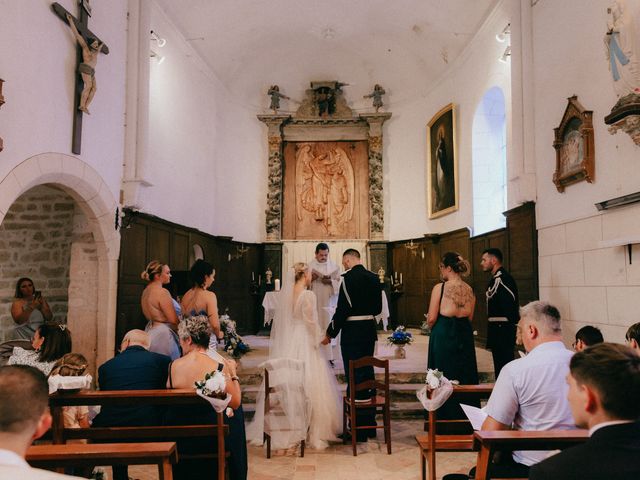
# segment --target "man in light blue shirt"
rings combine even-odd
[[[569,429],[575,428],[573,419],[567,397],[568,386],[566,382],[570,362],[573,352],[567,349],[562,342],[559,311],[547,302],[535,301],[520,308],[520,320],[518,324],[518,331],[528,355],[507,363],[501,371],[485,410],[488,415],[482,426],[482,431],[501,430],[536,430]],[[550,452],[544,451],[515,451],[511,460],[491,465],[490,474],[491,478],[528,477],[529,466],[544,460]],[[444,479],[451,480],[458,477],[446,475]]]

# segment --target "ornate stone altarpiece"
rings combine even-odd
[[[267,241],[278,241],[282,239],[340,239],[356,238],[382,240],[384,229],[383,180],[383,124],[392,114],[388,112],[355,114],[347,105],[340,82],[313,82],[296,113],[292,115],[275,113],[258,115],[258,119],[268,125],[268,187],[266,217]]]

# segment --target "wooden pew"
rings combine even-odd
[[[479,450],[475,480],[486,480],[493,455],[496,450],[548,450],[563,449],[583,443],[588,439],[588,430],[559,430],[537,431],[521,431],[508,430],[504,431],[475,431],[473,437],[474,450]]]
[[[177,463],[178,457],[175,442],[155,442],[153,443],[126,443],[104,444],[62,444],[30,446],[26,453],[26,461],[34,467],[49,469],[84,466],[91,467],[98,465],[147,465],[154,464],[158,465],[159,480],[173,480],[171,464]]]
[[[180,438],[199,437],[213,437],[217,439],[217,452],[211,452],[211,457],[218,457],[218,467],[217,478],[221,480],[225,479],[225,460],[226,456],[224,438],[228,431],[228,426],[224,425],[222,413],[217,414],[217,425],[201,425],[112,427],[71,429],[65,428],[62,410],[64,406],[92,405],[111,406],[165,405],[169,406],[200,405],[204,402],[210,408],[210,404],[196,394],[194,389],[161,389],[155,390],[84,391],[71,393],[67,392],[57,392],[50,395],[49,404],[53,418],[52,437],[54,444],[63,444],[70,439],[84,439],[113,442],[120,440],[129,442],[134,441],[148,442],[175,441]],[[203,455],[189,456],[178,452],[181,458],[199,458]]]
[[[417,435],[416,440],[420,449],[422,480],[436,480],[436,451],[447,452],[473,451],[473,431],[468,420],[437,420],[435,411],[429,412],[426,426],[428,431],[427,435]],[[467,385],[454,385],[452,394],[450,398],[462,403],[483,400],[489,398],[495,384]],[[462,431],[466,428],[466,433],[442,435],[436,433],[440,426]],[[429,465],[429,475],[427,478],[426,467],[427,460]]]

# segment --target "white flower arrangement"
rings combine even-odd
[[[212,398],[225,399],[227,394],[225,390],[226,386],[226,380],[221,371],[215,371],[206,374],[203,380],[195,383],[196,389],[205,396]]]
[[[429,390],[434,390],[440,387],[442,380],[443,376],[443,372],[441,372],[437,369],[428,369],[425,382]]]
[[[230,355],[236,358],[238,358],[250,350],[249,345],[243,341],[242,337],[237,334],[236,327],[236,322],[229,317],[227,309],[224,314],[219,316],[220,327],[223,334],[224,350]]]
[[[210,403],[216,412],[221,413],[224,411],[228,417],[233,417],[233,410],[228,405],[232,399],[231,395],[226,392],[226,379],[224,375],[221,371],[214,371],[206,374],[204,379],[199,382],[195,382],[196,393]]]

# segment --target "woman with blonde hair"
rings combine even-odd
[[[289,431],[281,431],[273,428],[271,435],[273,448],[289,448],[300,440],[297,432],[301,430],[306,433],[306,442],[312,449],[325,449],[330,441],[337,441],[337,434],[341,431],[340,418],[340,398],[336,379],[320,349],[320,345],[325,335],[319,326],[315,294],[309,289],[312,279],[311,269],[304,263],[296,263],[286,277],[280,296],[280,302],[273,321],[269,359],[292,359],[298,361],[304,365],[303,377],[302,381],[308,409],[306,415],[301,415],[299,405],[293,400],[283,407],[285,418],[277,420],[289,426]],[[248,428],[248,440],[255,445],[263,444],[264,423],[264,383],[258,394],[254,419]],[[307,417],[308,429],[299,427],[303,416]],[[287,378],[295,382],[295,372],[291,372]],[[282,374],[277,376],[283,381]]]
[[[475,305],[475,296],[471,287],[462,280],[462,276],[468,276],[470,268],[469,263],[456,252],[448,252],[442,257],[439,267],[443,282],[436,284],[432,291],[429,306],[427,320],[431,330],[431,334],[429,342],[427,367],[431,369],[438,369],[450,380],[456,380],[463,384],[478,384],[478,376],[472,325],[472,321]],[[460,415],[460,408],[446,404],[442,407],[447,407],[444,412],[439,412],[439,416],[456,417]]]
[[[178,338],[175,332],[179,320],[173,305],[173,301],[169,291],[162,287],[170,282],[171,275],[169,266],[153,259],[147,266],[140,276],[149,283],[142,293],[141,302],[142,311],[148,323],[145,329],[149,334],[150,342],[149,351],[163,354],[175,359],[180,357],[180,350]]]
[[[194,388],[194,384],[203,380],[207,374],[220,370],[225,377],[225,392],[232,396],[229,405],[234,411],[234,415],[230,418],[225,414],[225,420],[229,425],[229,434],[225,443],[230,453],[229,464],[230,479],[245,480],[247,473],[247,459],[246,440],[239,379],[237,375],[235,361],[231,360],[219,362],[207,354],[211,332],[209,319],[206,315],[185,316],[178,326],[178,334],[183,356],[169,364],[167,388],[183,389]],[[211,405],[193,406],[187,409],[182,406],[169,409],[165,422],[170,425],[193,424],[209,424],[216,423],[216,415]],[[174,476],[176,480],[197,478],[207,471],[215,471],[215,461],[211,462],[203,459],[185,461],[181,459],[174,467]],[[215,451],[214,445],[200,439],[185,439],[178,442],[179,451],[194,454]]]

